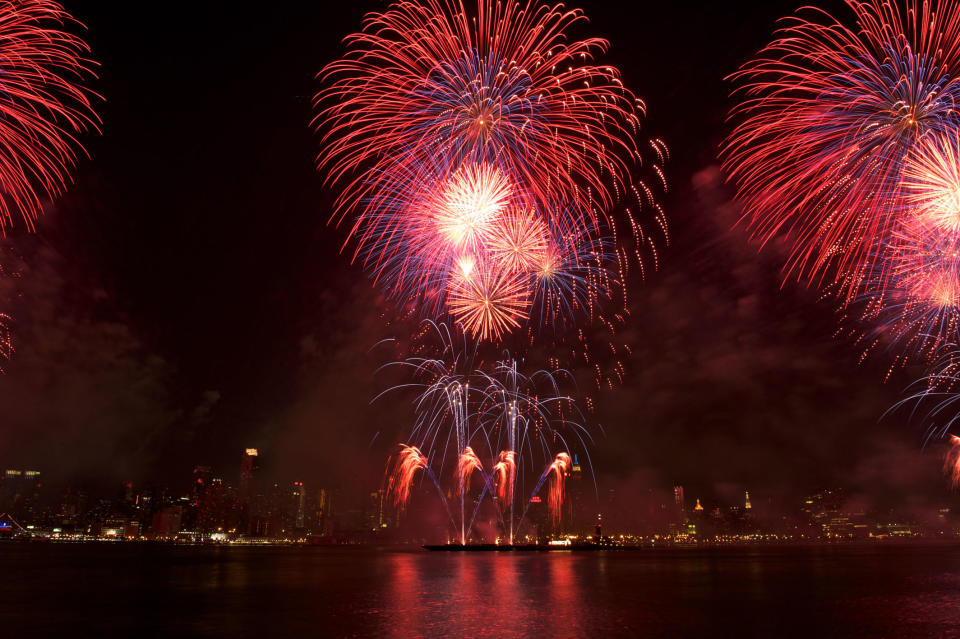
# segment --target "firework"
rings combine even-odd
[[[571,464],[571,459],[569,454],[565,452],[560,452],[556,457],[549,467],[547,471],[550,483],[549,487],[548,500],[550,511],[555,525],[559,524],[562,516],[562,509],[565,497],[565,485]]]
[[[746,210],[744,217],[754,236],[765,244],[784,233],[790,244],[787,275],[818,280],[843,279],[849,286],[848,297],[862,281],[861,270],[876,265],[875,251],[895,227],[904,189],[904,166],[912,151],[927,137],[942,135],[958,127],[957,106],[960,102],[960,4],[954,0],[935,2],[907,0],[905,10],[892,2],[847,0],[856,17],[856,27],[850,28],[825,13],[810,8],[811,20],[796,16],[787,19],[771,44],[733,76],[744,98],[731,114],[738,123],[722,149],[724,165]]]
[[[88,47],[82,39],[63,29],[77,24],[59,4],[46,0],[3,0],[0,5],[0,139],[0,232],[4,232],[20,217],[30,230],[41,211],[43,199],[57,196],[64,188],[81,147],[75,136],[89,129],[95,129],[98,121],[92,107],[93,94],[83,87],[83,81],[92,75]]]
[[[0,363],[9,360],[14,351],[11,326],[12,318],[8,315],[0,313]],[[3,366],[0,364],[0,375],[5,372]]]
[[[471,260],[460,263],[457,276],[452,282],[448,298],[448,306],[455,321],[462,326],[464,331],[483,340],[498,340],[504,334],[518,327],[528,318],[530,305],[529,292],[521,275],[505,270],[491,268]]]
[[[859,298],[863,303],[860,321],[876,324],[877,339],[868,344],[868,351],[879,339],[896,348],[895,365],[903,365],[915,359],[930,362],[945,347],[958,341],[960,326],[960,235],[940,229],[938,221],[927,215],[916,215],[905,221],[881,249],[883,263],[871,269],[872,279],[862,286],[863,292]]]
[[[958,423],[960,402],[960,348],[955,344],[946,344],[939,351],[929,365],[927,374],[911,385],[905,398],[898,402],[887,412],[891,413],[907,405],[912,405],[911,417],[921,414],[927,425],[924,443],[948,437]]]
[[[429,467],[428,460],[416,446],[401,445],[401,449],[397,456],[393,472],[389,477],[388,484],[388,494],[392,497],[394,505],[400,508],[405,508],[409,501],[411,488],[417,472],[421,470],[427,471]]]
[[[471,447],[467,445],[464,449],[460,457],[457,468],[458,488],[458,494],[463,495],[469,491],[470,478],[474,471],[478,471],[482,476],[483,472],[483,465]]]
[[[498,461],[494,468],[496,491],[498,501],[506,508],[510,508],[513,502],[514,492],[514,484],[516,477],[516,452],[512,451],[502,451],[499,455]]]
[[[418,354],[387,365],[405,370],[411,380],[384,392],[397,392],[411,388],[416,394],[414,402],[416,419],[407,439],[415,444],[415,448],[407,447],[397,463],[392,462],[394,495],[418,469],[425,468],[432,479],[450,477],[459,506],[452,509],[451,520],[461,544],[468,540],[473,522],[486,493],[496,493],[498,512],[506,537],[512,543],[516,526],[525,517],[526,509],[517,520],[514,510],[518,481],[522,481],[524,468],[543,469],[543,459],[559,469],[559,458],[551,452],[557,443],[569,449],[568,443],[586,449],[588,438],[585,429],[577,422],[578,412],[572,399],[560,394],[556,375],[543,370],[529,375],[520,374],[516,360],[506,359],[484,370],[476,360],[476,345],[469,347],[465,336],[455,337],[448,327],[427,322],[428,334],[435,336],[435,352]],[[483,479],[483,488],[471,515],[466,508],[471,478],[475,472]],[[533,491],[534,496],[548,479],[548,472],[543,472]],[[428,469],[423,450],[437,463]],[[480,459],[490,459],[487,465]]]
[[[398,161],[422,164],[438,160],[450,168],[469,163],[494,163],[532,190],[538,204],[583,199],[588,189],[603,206],[609,206],[630,181],[629,171],[639,156],[636,140],[644,105],[624,86],[616,69],[591,62],[608,47],[604,39],[569,39],[569,29],[586,20],[581,11],[527,1],[505,3],[477,0],[474,13],[458,0],[418,0],[392,3],[385,12],[367,15],[364,30],[347,38],[349,50],[343,58],[327,66],[320,75],[328,86],[316,98],[325,144],[319,159],[335,180],[362,173],[363,177],[350,183],[340,202],[349,208],[360,204],[368,193],[382,191]]]
[[[563,311],[598,312],[602,291],[621,287],[630,261],[655,247],[654,239],[636,221],[635,212],[650,209],[665,237],[666,224],[654,194],[665,185],[659,166],[666,160],[666,149],[658,140],[650,143],[648,167],[658,183],[655,189],[630,177],[642,160],[637,141],[643,105],[623,85],[615,68],[593,64],[593,57],[606,49],[604,40],[569,40],[567,30],[585,19],[581,13],[530,1],[505,3],[479,0],[469,8],[458,0],[419,0],[391,3],[385,12],[368,15],[364,31],[348,38],[349,53],[320,73],[327,86],[317,97],[317,127],[324,132],[319,163],[343,189],[337,204],[338,221],[352,215],[347,241],[355,243],[354,255],[390,295],[435,320],[451,319],[476,339],[497,342],[533,320],[553,320]],[[620,230],[612,208],[628,196],[638,203],[633,209],[624,203]],[[586,279],[595,270],[604,274]]]
[[[904,198],[908,212],[917,217],[926,225],[942,232],[955,234],[960,232],[960,130],[955,130],[948,135],[930,136],[912,150],[905,165],[903,177]]]
[[[960,437],[951,434],[949,442],[950,447],[945,455],[944,464],[944,471],[950,478],[952,488],[957,489],[960,485]]]

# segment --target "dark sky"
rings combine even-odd
[[[384,6],[377,0],[332,3],[275,1],[248,12],[235,3],[156,3],[118,8],[114,3],[69,1],[66,8],[89,27],[87,37],[101,66],[94,89],[102,95],[103,136],[85,138],[91,159],[82,163],[68,195],[49,209],[36,237],[15,232],[5,243],[4,261],[22,273],[0,283],[17,320],[18,352],[0,383],[0,466],[37,466],[53,478],[85,475],[181,482],[196,463],[212,464],[232,479],[243,447],[258,446],[277,475],[331,483],[374,482],[409,416],[397,407],[367,404],[382,385],[372,374],[382,358],[369,347],[391,333],[380,316],[384,307],[363,273],[338,253],[342,232],[326,226],[331,198],[313,164],[318,142],[309,127],[315,72],[343,51],[340,38],[358,29],[363,13]],[[875,495],[908,494],[923,503],[945,497],[935,451],[920,452],[920,426],[898,417],[879,419],[918,371],[898,372],[884,385],[886,358],[881,354],[860,365],[855,346],[834,339],[834,311],[810,290],[780,280],[778,247],[759,253],[734,223],[739,215],[715,165],[731,88],[722,79],[768,40],[776,19],[796,9],[797,2],[658,3],[581,0],[594,32],[613,42],[608,58],[649,106],[648,132],[665,139],[673,153],[667,172],[672,192],[663,201],[673,230],[659,273],[633,285],[634,315],[626,335],[636,351],[625,387],[599,395],[594,462],[603,486],[683,482],[691,493],[721,498],[731,486],[788,495],[836,482]],[[836,1],[820,5],[849,18]]]

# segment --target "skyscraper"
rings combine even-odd
[[[300,530],[305,529],[305,492],[302,482],[293,482],[292,492],[292,496],[295,515],[294,525],[295,529]]]
[[[685,507],[684,489],[682,485],[674,485],[674,492],[675,502],[681,514],[686,512]]]
[[[255,448],[246,448],[241,461],[239,481],[239,499],[242,504],[249,504],[255,472],[258,468],[258,450]]]
[[[191,490],[191,495],[194,505],[198,505],[203,493],[210,485],[212,477],[212,469],[208,466],[196,465],[193,471]]]
[[[251,500],[255,491],[254,481],[255,473],[258,468],[258,450],[254,448],[247,448],[244,452],[241,463],[237,497],[239,518],[238,529],[249,534],[251,527],[251,515],[256,513],[251,513]]]
[[[17,470],[11,469],[5,471],[0,478],[0,512],[7,512],[22,525],[36,523],[39,517],[39,510],[40,490],[42,486],[40,471],[32,470]]]

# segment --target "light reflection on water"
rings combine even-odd
[[[684,637],[688,636],[781,637],[960,637],[960,546],[790,548],[659,551],[611,553],[439,553],[361,549],[285,548],[176,548],[128,545],[59,546],[3,543],[0,548],[0,612],[6,629],[47,633],[84,631],[148,636],[223,637],[553,637]]]

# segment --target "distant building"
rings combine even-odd
[[[181,506],[168,506],[153,515],[151,529],[155,538],[164,539],[171,539],[180,531],[183,514],[183,510]]]
[[[682,485],[674,485],[674,495],[675,503],[680,513],[686,513],[685,505],[684,489]]]
[[[572,532],[581,533],[589,529],[592,518],[592,513],[596,508],[587,508],[587,486],[583,479],[583,473],[578,454],[573,453],[572,464],[566,487],[567,497],[567,505],[565,509],[566,520],[564,528],[566,532]]]
[[[323,488],[319,488],[316,492],[314,499],[310,502],[312,505],[312,530],[313,534],[324,537],[332,536],[333,532],[333,527],[332,510],[333,506],[332,499],[330,492]]]
[[[258,458],[258,450],[255,448],[246,448],[241,460],[238,490],[238,495],[242,504],[249,504],[252,494],[255,488],[254,485],[255,472],[259,469]]]
[[[191,496],[193,499],[194,505],[198,505],[202,498],[204,492],[210,486],[212,478],[212,470],[209,466],[197,465],[193,471],[191,490]]]
[[[37,522],[40,517],[40,490],[42,486],[40,470],[23,470],[7,469],[0,477],[0,512],[6,512],[23,525]]]
[[[303,486],[303,482],[293,482],[292,496],[295,513],[294,522],[295,529],[303,531],[306,527],[305,523],[306,517],[306,493]]]
[[[256,502],[262,501],[262,496],[256,493],[255,476],[256,472],[259,468],[258,450],[254,448],[248,448],[244,451],[241,462],[238,485],[237,502],[238,518],[237,527],[239,532],[256,535],[256,530],[262,527],[261,523],[253,521],[261,516],[262,505]]]

